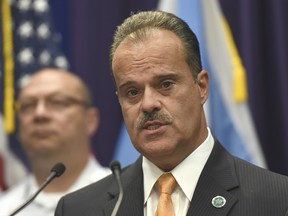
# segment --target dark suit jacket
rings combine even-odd
[[[192,199],[187,215],[200,216],[281,216],[288,216],[288,177],[280,175],[252,165],[231,155],[216,141],[211,154],[202,172]],[[59,202],[54,216],[110,216],[118,197],[118,189],[116,179],[111,175],[99,181],[78,191],[65,196]],[[139,216],[143,215],[143,205],[144,201],[142,164],[142,160],[140,157],[134,164],[124,169],[121,174],[124,191],[124,197],[117,216]],[[211,202],[213,198],[218,195],[223,197],[227,200],[225,206],[221,208],[214,208]]]

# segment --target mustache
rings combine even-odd
[[[149,121],[157,120],[161,122],[163,124],[171,124],[173,122],[173,118],[169,115],[165,113],[157,111],[153,111],[149,113],[143,113],[139,118],[137,122],[136,127],[138,129],[143,129],[146,122]]]

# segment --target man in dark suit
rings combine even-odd
[[[169,209],[169,213],[163,214],[180,216],[189,215],[279,216],[288,216],[288,178],[250,164],[230,155],[212,135],[206,121],[203,107],[208,97],[209,81],[208,72],[202,69],[198,42],[196,37],[187,24],[177,17],[168,13],[156,11],[138,13],[128,18],[117,29],[111,49],[111,60],[113,75],[120,104],[128,132],[134,146],[142,155],[134,164],[123,169],[121,175],[124,191],[124,196],[117,215],[153,216],[160,211]],[[111,215],[119,195],[119,190],[114,176],[109,176],[94,184],[62,198],[55,212],[55,216],[74,216]],[[159,182],[163,173],[168,174],[176,186],[166,191],[162,190]],[[165,196],[166,202],[161,200]]]

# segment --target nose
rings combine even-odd
[[[145,89],[145,91],[144,91],[141,103],[141,109],[144,113],[145,112],[149,113],[156,110],[160,110],[161,108],[161,99],[159,94],[155,90],[151,89]]]
[[[36,105],[34,113],[36,117],[42,116],[46,116],[48,113],[47,104],[45,104],[45,101],[38,101],[38,103]]]

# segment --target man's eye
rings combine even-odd
[[[54,108],[62,108],[68,106],[69,102],[65,100],[59,100],[53,99],[55,100],[50,100],[49,105]]]
[[[139,92],[138,90],[134,89],[130,90],[127,92],[127,95],[131,97],[135,97]]]
[[[20,111],[24,111],[25,112],[31,109],[34,109],[37,103],[33,102],[28,102],[30,103],[24,103],[20,104],[19,109]]]
[[[165,89],[169,89],[171,86],[172,88],[173,82],[169,81],[166,81],[162,83],[161,86],[162,87]]]

